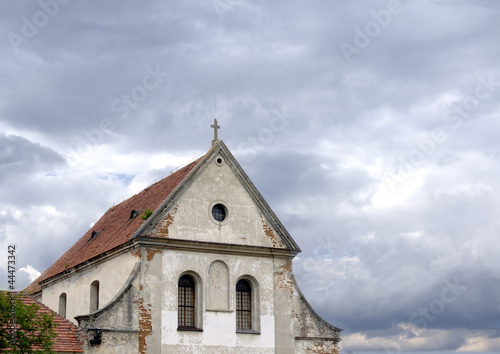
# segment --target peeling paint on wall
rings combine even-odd
[[[147,337],[151,334],[152,330],[151,317],[151,304],[144,304],[144,299],[141,297],[139,301],[139,353],[144,354],[146,353],[146,349],[147,345],[146,341]],[[142,284],[140,289],[142,292]]]
[[[295,317],[295,330],[296,336],[305,337],[307,333],[307,324],[302,320],[301,316],[297,313],[299,309],[295,309],[294,313]]]
[[[284,248],[284,245],[275,233],[273,229],[269,226],[267,224],[264,219],[265,218],[261,215],[260,215],[265,235],[271,240],[273,247],[278,248]]]
[[[138,249],[135,249],[131,251],[130,250],[130,254],[138,258],[141,258],[142,257],[142,253],[140,248],[136,248]]]
[[[280,266],[279,270],[275,272],[275,290],[282,290],[290,292],[290,296],[293,296],[294,289],[294,285],[292,277],[292,259],[287,259],[284,265]]]
[[[178,206],[177,206],[172,209],[172,210],[166,217],[159,221],[153,232],[153,236],[158,237],[168,238],[169,236],[169,230],[168,230],[170,226],[174,221],[175,216],[178,208]]]
[[[162,253],[162,250],[158,250],[146,249],[146,253],[147,253],[146,257],[148,261],[150,261],[154,258],[155,254],[160,253]]]

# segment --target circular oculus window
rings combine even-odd
[[[212,208],[212,217],[218,222],[222,222],[226,219],[227,215],[227,211],[226,207],[222,204],[218,203],[220,204],[215,204]]]
[[[224,159],[220,156],[218,156],[215,160],[216,165],[220,166],[224,163]]]

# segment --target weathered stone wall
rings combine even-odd
[[[274,286],[275,316],[276,353],[294,353],[293,311],[293,290],[292,259],[274,259],[274,276],[275,282]]]
[[[94,338],[94,331],[81,330],[79,334],[85,353],[106,354],[137,354],[138,352],[137,346],[138,338],[138,334],[131,332],[103,331],[102,336],[102,341],[100,345],[91,345],[90,340]]]
[[[114,299],[101,309],[91,314],[77,317],[79,328],[81,342],[84,348],[85,352],[90,353],[108,354],[113,353],[137,353],[139,347],[140,325],[140,315],[139,311],[140,297],[139,286],[140,288],[140,261],[136,265]],[[95,333],[100,330],[102,331],[101,342],[97,344],[91,342],[95,337]]]
[[[333,326],[328,323],[319,316],[308,303],[294,279],[292,279],[294,291],[294,323],[295,343],[296,353],[317,353],[321,354],[332,353],[338,354],[339,350],[338,344],[340,341],[340,329]]]
[[[339,349],[335,342],[326,340],[316,340],[310,339],[312,340],[297,340],[295,347],[295,353],[300,354],[298,353],[317,354],[340,354]]]
[[[157,287],[162,278],[161,271],[161,262],[163,251],[159,249],[154,249],[141,247],[141,259],[142,265],[140,274],[139,297],[139,340],[138,353],[142,354],[149,353],[160,353],[159,348],[161,344],[161,337],[162,327],[153,324],[160,324],[161,313],[160,311],[162,303],[161,294],[161,288]]]
[[[306,301],[301,293],[295,290],[294,302],[295,312],[294,311],[295,321],[294,331],[296,337],[330,338],[334,339],[338,339],[340,335],[340,331],[336,329],[318,316]]]
[[[114,257],[103,263],[99,263],[70,274],[56,282],[43,289],[41,302],[57,312],[59,309],[59,297],[62,293],[66,293],[66,318],[76,324],[75,316],[84,315],[90,313],[90,286],[93,281],[98,280],[100,284],[99,289],[99,306],[102,307],[114,298],[127,279],[137,260],[137,258],[128,253]]]

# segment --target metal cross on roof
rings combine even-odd
[[[213,145],[218,141],[218,129],[220,129],[220,127],[217,123],[217,119],[214,119],[214,124],[211,125],[211,128],[214,128],[214,138],[212,142],[212,146]]]

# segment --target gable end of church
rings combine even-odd
[[[304,298],[293,276],[293,259],[300,249],[222,141],[214,140],[212,147],[205,155],[108,210],[93,227],[26,289],[53,310],[63,309],[66,317],[78,326],[84,351],[101,353],[220,352],[246,353],[250,348],[256,353],[337,353],[341,330],[331,325],[318,316]]]

